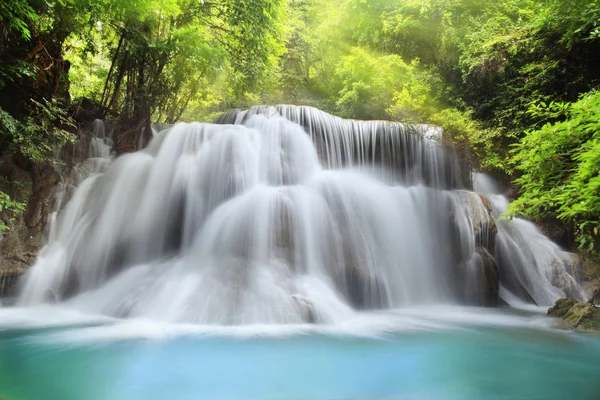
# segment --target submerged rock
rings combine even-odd
[[[562,298],[557,301],[553,307],[548,310],[548,315],[561,318],[568,323],[570,327],[582,330],[591,331],[600,331],[600,309],[589,303],[579,302],[571,298]]]

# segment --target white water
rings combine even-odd
[[[172,323],[148,318],[122,319],[107,317],[74,310],[70,307],[51,305],[40,305],[35,307],[19,308],[9,308],[2,310],[2,320],[0,330],[22,329],[31,330],[59,328],[56,333],[49,332],[39,337],[40,341],[59,341],[66,344],[137,339],[167,339],[181,337],[205,337],[209,336],[251,338],[256,337],[296,337],[304,335],[321,335],[372,338],[385,338],[399,333],[414,332],[451,331],[469,330],[483,328],[518,328],[569,334],[561,321],[545,317],[545,309],[532,309],[527,312],[517,312],[504,308],[488,308],[442,305],[409,307],[395,310],[356,312],[351,316],[334,324],[312,324],[308,323],[288,324],[205,325],[190,323]]]
[[[527,221],[497,222],[498,235],[492,240],[493,221],[479,196],[469,190],[469,172],[436,141],[441,131],[428,126],[405,126],[397,123],[346,121],[310,108],[282,106],[276,108],[256,108],[223,116],[218,122],[236,125],[180,124],[156,134],[146,150],[122,156],[110,163],[110,152],[102,152],[102,168],[92,168],[57,218],[48,244],[23,280],[17,304],[25,308],[55,301],[83,313],[166,322],[225,325],[322,323],[339,325],[357,316],[358,310],[387,309],[440,304],[494,304],[499,295],[486,284],[484,261],[496,259],[504,298],[545,305],[579,288],[566,271],[567,261],[556,263],[564,254]],[[500,196],[491,195],[495,217],[503,210]],[[558,275],[571,286],[557,287]]]
[[[507,211],[509,202],[499,191],[492,180],[484,174],[477,174],[474,180],[474,190],[484,194],[491,201],[493,208],[492,215],[496,220],[498,230],[496,245],[495,257],[500,267],[500,274],[501,284],[505,287],[503,299],[513,307],[523,307],[523,299],[533,300],[536,304],[545,305],[551,304],[566,293],[572,297],[584,299],[584,293],[570,273],[569,268],[572,263],[572,254],[562,251],[559,246],[550,240],[534,224],[524,219],[514,218],[511,221],[499,217]]]

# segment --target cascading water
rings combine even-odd
[[[211,324],[298,323],[306,322],[335,323],[362,309],[387,309],[418,304],[460,303],[493,305],[498,301],[498,289],[505,302],[517,297],[546,306],[568,291],[577,296],[579,288],[567,271],[563,253],[526,221],[494,221],[505,206],[497,195],[489,194],[494,208],[471,189],[470,173],[449,150],[439,144],[440,130],[434,127],[374,121],[368,122],[344,120],[308,107],[257,107],[224,115],[214,124],[179,124],[157,133],[146,149],[117,158],[104,172],[97,170],[82,182],[56,220],[51,239],[23,280],[18,302],[22,306],[57,301],[81,310],[119,317],[142,317],[172,322]]]
[[[515,218],[509,221],[500,219],[500,215],[507,211],[509,202],[499,191],[493,181],[484,174],[475,174],[474,189],[483,194],[492,202],[492,217],[496,219],[498,229],[495,256],[499,266],[502,298],[510,305],[518,306],[524,302],[532,302],[542,305],[551,304],[565,294],[578,299],[584,299],[585,295],[573,276],[577,271],[572,271],[572,254],[562,251],[560,247],[544,236],[533,223],[519,218]]]
[[[56,224],[56,219],[59,212],[73,195],[77,187],[87,178],[92,175],[104,173],[111,163],[113,153],[112,149],[113,147],[112,132],[106,125],[103,120],[95,120],[92,124],[91,128],[89,145],[85,142],[82,144],[87,144],[87,148],[81,149],[74,149],[75,157],[83,159],[83,161],[75,166],[58,185],[57,192],[49,224],[51,230],[48,241],[53,243],[55,231],[52,231]]]

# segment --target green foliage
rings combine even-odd
[[[218,74],[227,78],[218,82],[228,87],[219,102],[245,99],[251,91],[263,86],[277,67],[278,58],[284,49],[281,39],[283,28],[279,21],[283,19],[285,10],[281,0],[222,0],[211,2],[180,0],[159,1],[139,0],[132,2],[109,0],[91,4],[84,0],[72,0],[73,6],[66,13],[76,20],[85,14],[97,23],[73,31],[66,54],[75,63],[70,74],[74,83],[72,92],[75,96],[92,98],[123,118],[151,119],[158,121],[175,122],[183,116],[188,106],[205,102],[207,96],[220,92],[211,87]]]
[[[185,0],[6,0],[0,6],[0,139],[3,148],[16,151],[35,161],[48,161],[55,150],[73,138],[66,132],[71,122],[64,108],[69,104],[68,83],[62,76],[68,69],[71,95],[76,102],[88,98],[116,118],[141,121],[209,120],[223,110],[263,103],[288,103],[312,105],[348,118],[387,119],[440,125],[445,131],[445,138],[480,169],[515,174],[523,193],[511,210],[534,219],[557,218],[574,227],[581,247],[598,251],[598,139],[595,135],[600,71],[597,66],[600,49],[600,0],[403,0],[221,0],[207,1]]]
[[[597,1],[578,1],[569,2],[559,1],[514,0],[501,3],[502,7],[469,31],[460,45],[461,50],[460,63],[464,85],[459,90],[462,96],[474,109],[476,118],[485,120],[489,126],[501,126],[510,136],[507,145],[516,141],[523,131],[532,126],[539,127],[547,121],[546,117],[534,118],[528,112],[531,104],[556,101],[574,101],[580,93],[594,89],[600,82],[600,76],[593,60],[589,58],[590,52],[597,52],[597,43],[592,39],[600,14]]]
[[[386,117],[384,105],[394,97],[395,93],[408,83],[413,70],[397,55],[374,56],[363,49],[356,47],[351,49],[348,55],[341,57],[336,69],[336,74],[341,83],[336,106],[342,116],[365,119],[374,118],[382,118]]]
[[[463,83],[460,74],[454,82],[459,67],[460,44],[467,32],[466,23],[476,18],[483,19],[493,13],[489,2],[474,0],[457,0],[453,1],[427,0],[400,2],[388,0],[368,1],[348,0],[332,3],[296,0],[292,4],[291,16],[292,25],[287,57],[282,62],[285,92],[292,102],[313,105],[346,117],[368,119],[392,119],[407,122],[440,124],[446,131],[446,137],[466,153],[471,153],[481,167],[504,170],[508,167],[503,161],[507,151],[494,141],[508,136],[491,126],[486,126],[475,119],[475,108],[458,97],[453,82]]]
[[[24,212],[26,204],[23,202],[19,202],[11,199],[9,195],[1,191],[0,192],[0,216],[5,217],[2,219],[0,219],[0,235],[9,231],[11,226],[14,222],[14,217]]]
[[[511,206],[511,215],[522,214],[534,219],[557,218],[574,227],[580,249],[598,254],[600,247],[600,238],[598,234],[600,227],[600,92],[594,92],[584,95],[579,101],[570,104],[556,103],[548,106],[549,113],[556,118],[564,115],[565,119],[554,123],[549,123],[538,129],[528,131],[522,141],[513,148],[513,161],[522,175],[515,181],[522,187],[522,194]]]
[[[4,87],[7,83],[22,79],[33,78],[35,75],[32,70],[31,65],[25,62],[21,61],[16,61],[13,63],[9,62],[0,66],[0,88]]]
[[[456,108],[447,108],[431,115],[428,119],[429,123],[444,127],[444,132],[449,144],[458,148],[460,154],[470,154],[473,159],[475,167],[484,170],[497,170],[501,171],[506,170],[505,163],[505,154],[504,149],[500,146],[502,133],[501,129],[487,128],[483,127],[482,124],[473,118],[471,110],[465,111],[461,111]]]
[[[74,125],[71,119],[62,107],[52,100],[45,100],[41,102],[31,99],[32,104],[30,114],[21,120],[17,119],[0,107],[0,143],[9,147],[12,151],[20,153],[31,160],[37,162],[57,163],[53,154],[66,143],[75,141],[74,135],[66,130]]]
[[[600,130],[595,121],[598,111],[594,93],[575,103],[579,95],[600,87],[600,75],[595,54],[600,54],[600,6],[598,0],[511,0],[500,2],[481,0],[410,0],[401,2],[389,0],[344,0],[333,3],[295,0],[292,4],[292,24],[287,56],[282,64],[285,89],[293,102],[315,105],[346,117],[389,119],[437,124],[444,128],[446,140],[457,146],[462,154],[470,154],[479,169],[501,171],[511,174],[516,167],[517,184],[522,186],[522,195],[511,210],[533,219],[558,218],[574,228],[580,246],[588,250],[598,248],[598,201],[597,172],[599,147],[593,130]],[[509,150],[516,146],[510,163]]]
[[[0,3],[0,21],[7,24],[8,29],[16,32],[24,38],[29,39],[31,38],[31,34],[29,24],[30,21],[35,21],[38,16],[34,9],[30,6],[26,0],[5,0]]]

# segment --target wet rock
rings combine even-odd
[[[546,236],[554,242],[566,248],[572,247],[572,244],[568,237],[569,233],[567,229],[564,224],[558,221],[553,221],[548,220],[544,221],[536,221],[536,224],[541,231]]]
[[[576,278],[576,279],[581,280],[585,279],[584,264],[584,259],[581,255],[574,253],[567,253],[567,259],[566,266],[567,272]]]
[[[498,229],[492,215],[492,203],[485,197],[473,192],[463,191],[456,191],[454,200],[450,206],[450,238],[452,242],[452,252],[457,268],[454,274],[459,281],[457,285],[462,292],[465,301],[469,304],[485,306],[497,306],[498,302],[499,282],[499,275],[496,261],[492,255],[495,251],[496,236]]]
[[[3,159],[0,165],[0,175],[4,177],[7,183],[0,185],[0,190],[8,194],[18,201],[27,202],[26,212],[22,215],[12,216],[14,220],[9,231],[0,239],[0,298],[13,295],[18,277],[24,273],[34,262],[38,251],[43,244],[44,229],[54,196],[54,189],[58,180],[53,167],[49,165],[34,165],[16,156],[11,156]]]
[[[577,283],[583,281],[583,259],[577,254],[564,252],[560,258],[556,258],[552,265],[552,278],[551,282],[554,287],[559,288],[569,297],[579,300],[584,300],[584,294],[579,284]]]
[[[59,176],[56,170],[50,165],[36,165],[33,170],[32,177],[32,193],[29,199],[25,216],[25,223],[27,227],[38,231],[42,231],[47,223],[47,219],[52,209],[52,205],[55,195],[56,188],[59,181]]]
[[[484,248],[478,247],[473,254],[470,260],[463,264],[456,273],[456,286],[458,291],[457,295],[462,299],[465,304],[486,307],[494,307],[498,305],[499,301],[499,276],[497,264],[493,256]]]
[[[589,331],[600,331],[600,309],[589,303],[579,302],[571,298],[564,298],[558,300],[554,306],[548,310],[548,315],[561,318],[572,328]]]
[[[292,298],[296,305],[299,309],[304,321],[308,323],[316,323],[317,319],[315,311],[312,303],[307,299],[299,295],[292,295]]]
[[[492,216],[492,204],[486,197],[473,192],[463,191],[456,191],[456,197],[458,202],[450,206],[450,221],[455,232],[460,236],[460,227],[458,226],[460,219],[461,212],[465,217],[469,219],[472,226],[472,231],[475,241],[476,246],[480,246],[486,248],[490,253],[494,254],[495,240],[498,231],[495,220]]]
[[[567,314],[571,307],[578,303],[575,299],[569,298],[562,298],[557,300],[554,306],[549,309],[547,313],[550,316],[562,318]]]
[[[492,211],[493,211],[493,207],[491,202],[485,195],[481,194],[477,194],[481,201],[483,205],[490,215],[491,215]]]
[[[580,256],[582,260],[582,270],[583,280],[587,282],[591,288],[593,286],[600,286],[600,259],[593,257],[587,256]]]
[[[588,303],[579,303],[572,306],[564,317],[564,320],[569,323],[572,327],[587,330],[600,330],[600,310],[594,306]]]
[[[25,272],[26,268],[12,268],[8,269],[0,268],[0,299],[4,298],[8,298],[12,297],[16,295],[17,284],[20,277]]]
[[[495,247],[495,240],[498,229],[495,221],[492,215],[492,205],[489,199],[481,194],[477,196],[480,198],[482,204],[487,212],[487,215],[483,214],[481,216],[478,220],[474,221],[474,232],[476,237],[476,241],[478,245],[485,247],[488,251],[493,252]]]
[[[141,147],[145,147],[150,139],[152,130],[150,122],[147,120],[139,118],[133,118],[125,120],[121,120],[115,128],[114,137],[114,148],[117,154],[121,155],[127,153],[134,152]]]
[[[600,287],[594,287],[596,288],[591,288],[589,297],[588,302],[589,303],[593,305],[597,305],[600,301]]]
[[[478,264],[481,289],[481,299],[483,303],[482,305],[490,307],[498,305],[499,291],[499,279],[498,268],[494,259],[484,248],[477,248],[477,252],[479,256],[479,260]]]

